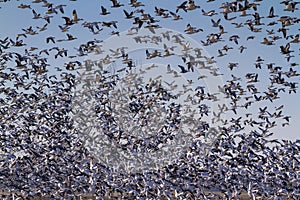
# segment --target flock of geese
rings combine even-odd
[[[296,95],[298,87],[299,43],[299,34],[292,30],[299,30],[298,1],[284,0],[273,2],[265,16],[261,6],[267,0],[203,1],[190,0],[171,5],[167,9],[146,1],[131,0],[127,1],[109,0],[110,6],[97,2],[99,21],[89,21],[79,9],[70,8],[75,1],[57,5],[47,0],[34,0],[29,4],[21,2],[16,9],[20,12],[30,12],[33,19],[25,19],[33,24],[14,35],[0,36],[0,179],[1,199],[29,199],[37,197],[43,199],[78,199],[83,197],[97,199],[241,199],[244,194],[251,199],[300,199],[300,141],[273,139],[274,128],[288,126],[292,117],[284,113],[284,105],[277,104],[282,95]],[[270,47],[270,53],[281,55],[285,66],[269,61],[261,54],[256,55],[254,63],[244,75],[238,76],[236,72],[242,68],[237,58],[224,65],[221,59],[229,57],[236,50],[241,56],[246,55],[251,46]],[[143,48],[141,56],[145,62],[153,62],[147,66],[140,64],[130,46],[106,46],[105,38],[109,36],[122,39],[126,35],[127,43]],[[225,72],[230,73],[230,78],[217,86],[215,91],[208,87],[209,80],[226,77]],[[200,20],[207,21],[212,27],[197,26],[195,22],[187,22],[190,15],[196,13]],[[184,22],[187,26],[180,32],[163,28],[163,24],[179,24]],[[1,0],[0,14],[14,2]],[[208,56],[202,47],[215,49],[215,56]],[[36,46],[30,44],[41,35],[48,35]],[[189,39],[189,35],[198,38],[199,44],[195,46]],[[207,4],[216,5],[215,9],[208,11],[203,8]],[[89,37],[80,37],[81,33],[72,29],[78,29]],[[124,23],[131,25],[123,32]],[[239,29],[249,34],[239,35]],[[284,15],[277,15],[279,8]],[[114,14],[120,16],[117,20],[113,18]],[[168,62],[160,65],[153,63]],[[126,159],[120,155],[126,154]]]

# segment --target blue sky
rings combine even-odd
[[[260,82],[256,85],[264,91],[267,87],[268,83],[268,72],[266,68],[266,63],[275,63],[276,66],[281,66],[285,71],[290,69],[290,63],[300,63],[299,48],[299,44],[291,44],[291,48],[294,52],[290,62],[288,62],[280,52],[279,46],[287,44],[290,39],[282,39],[275,42],[275,45],[268,46],[260,44],[263,38],[268,37],[266,30],[274,29],[276,35],[282,36],[277,31],[281,24],[273,26],[265,26],[270,22],[279,18],[273,19],[264,18],[260,20],[266,25],[261,25],[262,31],[258,33],[251,32],[246,25],[238,29],[231,24],[233,22],[240,23],[244,22],[248,19],[253,19],[252,15],[244,17],[239,17],[232,21],[226,21],[220,11],[223,11],[219,7],[223,1],[214,1],[209,3],[205,1],[195,1],[196,5],[200,5],[201,8],[193,11],[185,12],[181,10],[177,13],[182,16],[183,20],[175,21],[155,16],[154,7],[164,8],[174,12],[176,8],[182,1],[176,0],[172,1],[166,0],[141,1],[147,6],[139,7],[159,20],[158,24],[162,27],[183,33],[188,23],[192,25],[203,29],[205,31],[185,37],[190,37],[200,44],[206,40],[208,34],[218,32],[218,28],[212,26],[211,19],[221,19],[221,23],[227,33],[222,36],[224,42],[219,42],[206,47],[202,46],[210,56],[214,56],[217,62],[216,65],[223,74],[222,78],[224,82],[230,78],[232,74],[243,79],[242,83],[246,85],[244,77],[246,73],[258,73]],[[32,46],[41,49],[57,46],[61,48],[69,49],[69,54],[73,55],[77,54],[74,48],[78,48],[79,45],[93,39],[106,40],[111,37],[109,33],[117,29],[111,28],[106,28],[96,36],[80,25],[84,22],[98,22],[118,20],[118,32],[127,31],[132,26],[132,21],[124,18],[123,8],[129,11],[135,10],[128,5],[129,1],[119,1],[126,6],[118,8],[109,8],[113,4],[107,0],[98,1],[94,0],[85,1],[81,0],[73,1],[64,1],[52,0],[53,5],[64,4],[68,6],[64,7],[65,14],[59,13],[52,18],[47,30],[38,34],[23,39],[27,45],[13,50],[22,52]],[[36,26],[42,27],[46,22],[44,19],[32,19],[33,15],[31,9],[24,9],[16,8],[21,4],[30,4],[33,9],[42,16],[45,15],[46,8],[41,6],[42,4],[34,4],[29,1],[26,0],[22,1],[12,1],[4,3],[0,3],[0,23],[1,27],[0,38],[3,39],[8,36],[14,40],[17,34],[24,32],[21,30],[32,26],[35,31]],[[259,107],[268,106],[272,112],[276,106],[284,105],[283,115],[291,116],[290,125],[283,128],[280,123],[273,129],[275,138],[294,139],[299,139],[300,119],[299,92],[290,95],[286,92],[280,94],[280,99],[272,103],[268,101],[260,102],[247,112],[258,112]],[[79,17],[84,19],[71,27],[68,33],[78,38],[77,40],[53,44],[46,44],[46,37],[53,36],[57,39],[66,39],[66,33],[60,32],[58,26],[64,23],[62,16],[72,17],[72,9],[76,9]],[[267,16],[271,6],[273,6],[276,15],[283,16],[299,17],[299,9],[292,13],[284,11],[284,5],[278,3],[281,1],[265,1],[257,2],[260,4],[257,11],[262,16]],[[217,51],[222,48],[226,44],[234,48],[228,51],[226,56],[221,57],[217,57]],[[48,61],[54,66],[60,65],[69,60],[66,58],[54,59],[52,54]],[[288,35],[295,35],[299,33],[299,23],[295,23],[293,26],[289,26]],[[254,64],[258,56],[264,59],[263,64],[263,69],[255,69]],[[219,14],[212,17],[203,16],[201,10],[209,11],[213,9]],[[107,8],[112,14],[105,16],[99,15],[101,5]],[[236,34],[240,36],[239,44],[237,45],[227,39],[231,36]],[[239,67],[230,71],[227,66],[229,62],[239,62]],[[241,55],[238,48],[242,45],[248,48]],[[143,60],[143,62],[153,62],[158,63],[163,61],[154,59],[150,61]],[[247,40],[247,36],[255,36],[255,40]],[[291,79],[294,82],[299,82],[299,76]],[[232,13],[229,17],[238,16],[240,13]],[[177,64],[176,58],[173,64]],[[251,14],[256,12],[252,10]],[[84,58],[75,58],[79,60]],[[299,66],[294,67],[296,70]]]

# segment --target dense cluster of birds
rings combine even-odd
[[[29,198],[72,199],[89,194],[91,199],[236,199],[245,194],[252,199],[300,199],[300,140],[281,140],[272,138],[274,127],[284,127],[289,125],[291,116],[284,114],[284,106],[277,103],[282,95],[296,95],[299,75],[295,67],[299,65],[299,34],[291,34],[300,21],[297,17],[299,2],[291,0],[278,1],[271,6],[267,15],[261,14],[260,5],[265,2],[259,0],[213,1],[199,2],[191,0],[181,2],[170,9],[166,9],[135,0],[130,0],[129,4],[123,1],[111,0],[110,8],[98,2],[100,21],[88,21],[78,9],[71,9],[72,16],[68,16],[70,4],[55,4],[45,0],[33,0],[31,4],[20,3],[17,8],[32,13],[32,25],[13,36],[1,36],[0,41],[0,180],[1,198]],[[265,46],[282,55],[285,66],[266,61],[262,55],[257,55],[253,65],[241,78],[233,73],[241,68],[238,59],[225,65],[217,62],[235,50],[242,55],[247,54],[247,42]],[[140,65],[129,46],[105,47],[105,34],[117,38],[127,37],[133,44],[143,48],[144,61],[166,63],[160,65],[154,64]],[[184,22],[189,15],[197,13],[200,19],[208,21],[212,27],[200,27],[190,21],[181,32],[164,29],[162,24]],[[208,56],[201,47],[193,44],[186,35],[202,35],[198,40],[204,48],[215,47],[215,56]],[[210,80],[225,77],[224,72],[232,73],[227,81],[213,89],[204,84]],[[40,47],[30,46],[31,40],[47,33]],[[206,11],[202,4],[215,4],[219,9]],[[123,15],[125,19],[109,20],[117,11]],[[231,34],[233,29],[246,31],[249,35]],[[89,39],[81,38],[74,28],[88,34]],[[13,2],[1,0],[7,4],[1,4],[0,12]],[[282,9],[285,15],[276,15],[275,9]],[[124,33],[121,27],[125,24],[130,24]],[[122,163],[124,159],[120,154],[126,154],[127,163]],[[53,29],[59,30],[59,34],[55,35]],[[261,75],[266,77],[264,81],[260,81]],[[58,26],[52,22],[62,22]]]

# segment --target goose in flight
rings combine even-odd
[[[171,16],[172,14],[173,20],[177,20],[184,19],[179,15],[178,15],[175,13],[171,11],[170,12]]]
[[[67,33],[66,36],[67,34],[67,39],[61,39],[57,40],[57,42],[70,41],[77,39],[77,38],[72,35]]]
[[[46,38],[46,43],[50,43],[48,42],[52,41],[50,42],[55,43],[55,39],[54,41],[55,37],[51,36],[50,36]]]
[[[136,8],[141,6],[145,6],[143,3],[139,2],[136,0],[130,0],[129,6],[130,4],[132,8],[133,7]]]
[[[185,30],[183,31],[188,34],[192,34],[200,32],[200,31],[203,32],[203,29],[199,28],[197,28],[190,25],[192,24],[187,24],[187,26]]]
[[[124,6],[124,4],[120,4],[117,0],[109,0],[111,1],[113,5],[112,4],[111,8],[118,8],[122,6]]]
[[[187,11],[186,7],[187,1],[185,1],[182,3],[178,6],[177,5],[176,12],[177,14],[180,9],[181,9],[185,11],[186,13]]]
[[[65,25],[70,26],[68,25],[72,25],[78,22],[79,21],[84,20],[80,18],[78,18],[77,11],[74,9],[72,12],[72,18],[66,17],[62,17],[65,21]]]
[[[72,20],[75,24],[76,23],[79,21],[84,20],[82,18],[78,18],[77,11],[74,9],[72,12],[72,16],[73,16]]]
[[[130,19],[134,17],[134,13],[132,10],[129,14],[126,10],[123,10],[124,13],[126,17],[126,19]]]
[[[42,14],[37,14],[35,10],[33,8],[32,11],[34,16],[33,19],[38,19],[42,18],[41,15]]]
[[[26,4],[21,4],[17,7],[23,9],[27,8],[31,9],[31,6]]]
[[[214,15],[216,15],[218,14],[214,11],[216,10],[211,10],[206,12],[206,11],[202,9],[201,12],[202,10],[202,15],[206,16],[211,17]]]
[[[292,43],[299,43],[300,42],[299,38],[299,34],[297,34],[293,37],[295,38],[291,38],[293,39],[289,42]]]
[[[271,18],[278,17],[278,15],[275,15],[274,12],[274,8],[275,7],[271,6],[269,13],[267,17],[267,18]]]
[[[101,6],[101,10],[100,15],[107,15],[111,13],[103,6]]]
[[[159,50],[154,50],[151,54],[147,48],[146,50],[146,59],[149,59],[157,57],[161,57],[161,52],[157,51]]]
[[[117,29],[117,23],[119,22],[115,21],[110,21],[108,22],[102,22],[102,26],[108,27],[111,28],[111,26],[112,26]]]
[[[280,48],[282,54],[288,54],[295,51],[291,50],[290,49],[290,43],[287,43],[285,46],[281,45]]]
[[[62,33],[63,32],[66,32],[71,28],[67,25],[63,25],[65,26],[58,25],[58,26]]]
[[[45,24],[41,27],[37,26],[36,27],[39,31],[40,32],[47,30],[48,23],[47,25],[47,23]]]
[[[237,35],[233,35],[229,37],[229,41],[234,41],[235,44],[238,44],[238,39],[239,39],[241,38]]]
[[[180,65],[177,66],[180,68],[180,71],[181,69],[180,73],[187,73],[188,71],[184,66]]]
[[[190,11],[193,10],[200,8],[200,6],[199,5],[195,5],[195,4],[194,0],[189,0],[188,3],[188,4],[185,9]]]
[[[221,21],[220,17],[216,22],[214,19],[211,19],[212,25],[214,27],[219,27]]]
[[[284,11],[288,11],[293,12],[296,10],[298,10],[298,8],[296,8],[296,5],[300,3],[300,2],[296,2],[292,0],[288,0],[280,2],[280,4],[285,4],[286,7],[285,7]]]
[[[156,29],[161,28],[161,26],[157,24],[150,24],[152,23],[148,21],[146,25],[144,27],[148,29],[148,30],[154,34],[156,33],[155,30]]]
[[[271,40],[269,40],[265,37],[261,43],[261,44],[270,45],[274,45],[273,41]]]
[[[57,5],[56,4],[55,9],[59,9],[59,10],[63,15],[64,13],[64,8],[62,8],[66,6],[67,5],[59,4],[61,5]]]
[[[13,46],[19,47],[24,46],[27,44],[23,43],[23,40],[18,40],[18,39],[17,37],[16,41],[14,41],[11,39],[10,38],[10,42],[12,45]]]

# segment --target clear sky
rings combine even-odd
[[[277,20],[282,16],[299,17],[299,10],[295,10],[294,12],[284,11],[285,6],[278,1],[260,1],[255,3],[259,4],[255,12],[252,8],[249,16],[240,17],[240,13],[235,13],[229,14],[229,17],[238,17],[231,21],[225,20],[220,6],[224,1],[218,0],[210,2],[202,1],[196,1],[194,3],[202,8],[186,12],[179,10],[177,14],[181,15],[183,19],[175,21],[170,18],[165,19],[159,16],[155,16],[155,7],[166,9],[170,11],[175,12],[177,6],[184,2],[177,0],[154,0],[152,1],[141,1],[146,5],[137,9],[143,9],[157,20],[161,20],[158,23],[161,27],[179,32],[192,39],[198,43],[199,47],[205,50],[209,56],[214,56],[219,72],[225,74],[220,78],[225,82],[231,79],[231,75],[242,78],[241,84],[246,85],[245,73],[258,73],[259,81],[256,85],[263,93],[267,89],[269,82],[269,76],[266,64],[275,62],[275,66],[281,66],[283,71],[288,71],[292,63],[300,64],[299,47],[299,43],[291,44],[290,49],[295,51],[290,55],[293,55],[289,62],[280,52],[280,46],[288,43],[292,38],[278,40],[273,43],[276,45],[265,45],[261,44],[262,39],[269,36],[267,31],[274,30],[274,34],[282,37],[282,33],[277,31],[281,27],[281,23]],[[54,17],[47,26],[47,30],[40,32],[36,35],[27,35],[27,38],[22,38],[27,45],[23,47],[11,49],[15,51],[23,52],[31,47],[38,47],[40,52],[40,50],[57,46],[69,50],[69,55],[76,55],[76,48],[90,40],[96,39],[113,42],[115,39],[110,34],[111,31],[125,32],[132,27],[132,19],[125,19],[123,9],[129,12],[134,11],[134,8],[128,5],[129,1],[121,1],[125,6],[118,8],[111,8],[111,1],[105,0],[91,0],[85,1],[81,0],[73,1],[51,0],[54,5],[64,4],[64,15],[57,10],[58,14],[48,14]],[[2,40],[7,36],[15,41],[17,34],[25,32],[21,29],[26,29],[32,26],[33,31],[47,23],[44,19],[33,19],[33,14],[31,10],[27,8],[23,9],[17,7],[21,4],[29,4],[36,12],[45,17],[47,8],[42,7],[43,3],[33,3],[27,0],[21,1],[12,1],[4,3],[0,3],[0,39]],[[299,139],[300,121],[300,106],[298,105],[300,100],[299,91],[295,94],[290,94],[286,91],[285,93],[280,93],[280,98],[272,103],[269,101],[264,101],[252,106],[248,112],[253,113],[257,113],[260,107],[268,106],[272,112],[276,106],[284,105],[283,114],[291,117],[289,126],[282,127],[280,122],[273,130],[275,138],[294,139]],[[219,32],[219,27],[212,27],[211,19],[216,20],[221,19],[220,23],[224,28],[227,33],[222,35],[222,41],[208,46],[203,46],[201,41],[205,41],[210,33],[215,33]],[[95,35],[81,25],[84,22],[102,22],[117,21],[118,28],[106,28],[98,34]],[[79,23],[71,26],[68,32],[62,33],[57,26],[65,23],[63,16],[71,17],[75,8],[79,18],[84,18]],[[265,24],[256,27],[261,28],[261,32],[251,32],[245,22],[249,19],[254,20],[253,15],[257,11],[260,15],[265,17],[260,20]],[[66,39],[66,33],[69,33],[77,38],[76,40],[52,44],[46,44],[46,37],[53,36],[57,39]],[[190,35],[183,34],[187,24],[203,29],[204,31]],[[52,53],[49,57],[49,62],[53,66],[61,65],[70,59],[64,58],[55,59]],[[295,35],[299,33],[300,24],[298,22],[288,27],[288,35]],[[218,52],[225,44],[234,48],[227,52],[223,51],[226,55],[218,58]],[[165,64],[162,59],[150,59],[152,60],[141,59],[142,64],[152,63],[161,63]],[[262,69],[256,69],[254,65],[258,56],[262,57]],[[214,10],[218,14],[211,17],[203,15],[202,10],[207,11]],[[273,6],[275,14],[280,16],[274,18],[267,18],[271,6]],[[104,16],[99,14],[101,10],[100,6],[106,7],[111,14]],[[238,45],[228,39],[233,35],[237,35],[240,37]],[[239,63],[239,66],[231,71],[228,67],[229,62],[235,63]],[[144,44],[139,47],[144,54],[144,49],[151,47]],[[243,23],[243,27],[237,29],[233,23]],[[179,58],[170,61],[170,63],[176,67]],[[238,52],[241,45],[246,47],[243,53]],[[293,82],[299,82],[299,77],[288,79]],[[273,26],[266,25],[274,20],[278,23]],[[85,58],[77,56],[73,59],[82,61]],[[114,47],[118,46],[118,43],[107,43]],[[250,36],[255,36],[255,39],[246,39]],[[299,65],[292,68],[298,71]],[[240,111],[239,116],[246,111]],[[229,119],[235,115],[225,117]],[[133,15],[137,16],[140,14],[136,13]]]

